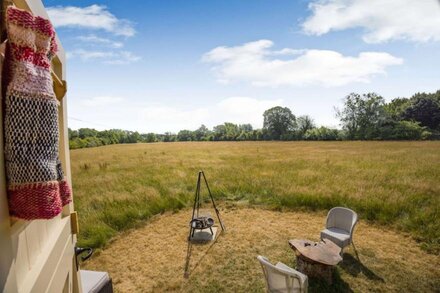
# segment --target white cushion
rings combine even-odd
[[[326,238],[330,240],[340,247],[343,248],[347,246],[351,243],[350,234],[350,233],[344,230],[332,227],[333,228],[328,228],[321,231],[321,239],[325,239]]]
[[[82,284],[83,293],[96,293],[100,291],[106,283],[107,284],[110,280],[110,278],[107,272],[90,271],[86,270],[80,270],[80,272]]]

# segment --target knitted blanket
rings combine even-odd
[[[71,201],[71,191],[64,177],[59,157],[58,105],[53,89],[53,83],[51,75],[51,59],[56,53],[57,49],[54,29],[49,21],[40,17],[35,17],[29,12],[12,7],[8,7],[6,13],[6,20],[8,39],[4,69],[3,80],[6,87],[4,122],[5,148],[5,156],[9,209],[11,216],[28,220],[37,219],[49,219],[54,217],[62,211],[62,207]]]

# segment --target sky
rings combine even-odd
[[[276,106],[289,107],[296,116],[310,115],[318,126],[339,127],[339,122],[335,115],[335,107],[341,107],[343,98],[351,92],[363,93],[376,92],[388,101],[398,97],[408,97],[417,92],[432,92],[440,89],[440,0],[321,0],[317,1],[255,0],[207,0],[125,1],[43,0],[67,55],[68,111],[68,126],[74,129],[88,127],[100,130],[114,128],[143,132],[177,132],[183,129],[196,130],[202,123],[210,128],[223,122],[250,123],[256,128],[262,128],[264,110]]]

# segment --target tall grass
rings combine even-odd
[[[357,211],[362,219],[395,227],[412,234],[429,252],[440,252],[440,142],[205,142],[191,143],[169,143],[117,145],[88,149],[72,150],[71,155],[75,204],[80,216],[80,245],[102,247],[119,231],[134,227],[151,216],[167,210],[177,210],[191,204],[194,194],[197,171],[203,168],[210,182],[214,196],[220,200],[241,201],[257,205],[266,205],[271,208],[286,209],[326,210],[336,205],[347,206]]]

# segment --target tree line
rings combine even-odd
[[[397,98],[386,104],[384,98],[375,93],[360,94],[352,93],[344,98],[343,108],[336,109],[336,115],[339,119],[342,129],[330,128],[323,126],[317,127],[312,118],[307,115],[296,117],[289,108],[277,106],[266,110],[263,115],[263,129],[254,129],[251,124],[237,124],[226,122],[209,129],[204,125],[195,130],[181,130],[177,133],[166,132],[162,134],[150,133],[144,133],[115,129],[100,131],[88,128],[81,128],[77,130],[69,129],[69,140],[71,149],[90,147],[121,143],[191,141],[228,141],[291,140],[423,140],[440,138],[440,90],[434,93],[417,93],[409,98]]]

